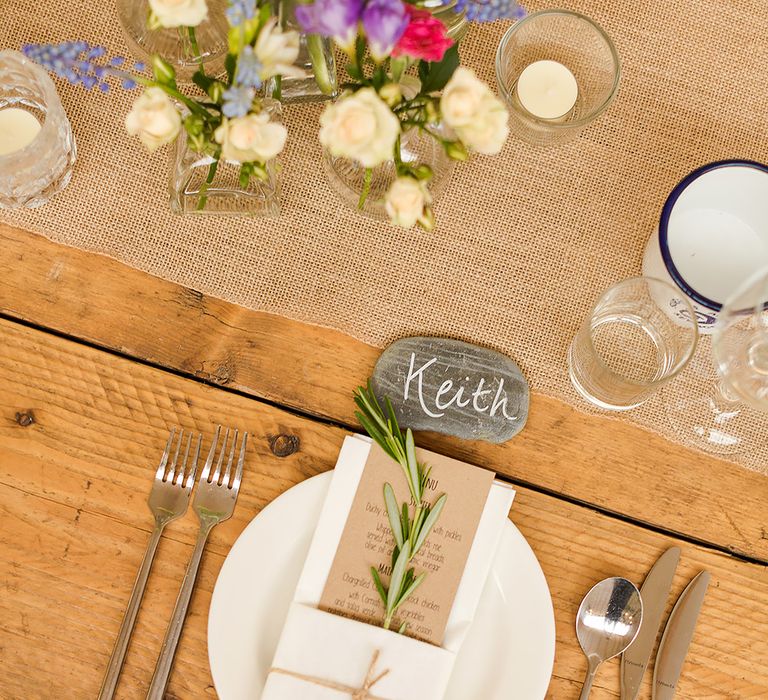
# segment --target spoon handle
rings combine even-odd
[[[581,694],[579,700],[586,700],[589,696],[592,687],[595,674],[599,664],[589,660],[589,666],[583,685]]]

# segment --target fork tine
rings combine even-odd
[[[188,459],[190,451],[192,436],[194,435],[190,432],[187,437],[187,441],[182,463],[181,464],[177,474],[173,483],[178,486],[182,485],[183,483],[185,472],[187,468]]]
[[[167,475],[166,480],[173,484],[175,472],[182,443],[183,443],[184,429],[180,429],[176,445],[176,447],[170,467],[170,469]]]
[[[241,481],[244,463],[248,433],[244,432],[238,462],[232,486],[236,496],[239,489]]]
[[[238,430],[235,429],[225,472],[222,479],[222,485],[229,488],[230,478],[232,471],[232,467],[238,436]]]
[[[201,481],[207,481],[213,461],[222,426],[218,424],[210,450],[201,475]]]
[[[194,483],[202,441],[202,434],[199,434],[190,470],[188,474],[186,482],[184,486],[187,489],[191,489]]]
[[[213,475],[212,479],[212,483],[218,484],[221,474],[221,470],[229,436],[230,430],[231,429],[227,428],[217,462],[216,468]]]
[[[170,430],[168,439],[155,477],[156,480],[162,480],[164,476],[167,462],[175,433],[175,427]]]

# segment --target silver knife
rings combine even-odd
[[[676,687],[695,628],[698,617],[710,579],[710,572],[702,571],[690,582],[676,603],[665,628],[656,658],[653,681],[653,700],[671,700],[675,695]]]
[[[647,575],[640,590],[643,603],[643,618],[640,630],[635,640],[623,654],[621,666],[621,700],[635,700],[637,696],[656,641],[674,576],[680,557],[680,548],[672,547],[661,555]]]

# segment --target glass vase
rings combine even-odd
[[[330,185],[345,203],[372,218],[383,220],[387,219],[384,199],[389,188],[397,176],[394,158],[372,169],[369,189],[366,197],[361,201],[365,185],[366,169],[358,161],[343,157],[334,156],[325,148],[323,155],[324,168]],[[407,163],[428,165],[432,170],[433,175],[427,186],[433,202],[439,199],[449,183],[456,162],[446,155],[443,147],[437,139],[415,127],[406,131],[401,135],[400,154],[402,162]],[[441,124],[428,125],[430,131],[445,138],[450,137]]]
[[[208,17],[191,32],[187,27],[149,29],[148,24],[150,10],[148,0],[117,0],[118,18],[129,49],[137,60],[150,65],[152,55],[158,54],[173,66],[180,81],[188,82],[199,67],[201,60],[208,74],[217,75],[223,73],[227,47],[228,26],[226,16],[227,0],[207,0]]]
[[[315,102],[335,98],[338,94],[337,74],[332,41],[328,38],[303,33],[295,15],[296,6],[301,3],[296,0],[276,0],[273,10],[279,18],[283,29],[296,31],[300,34],[299,55],[294,65],[305,73],[303,78],[283,76],[278,79],[271,79],[266,86],[266,93],[284,103]]]
[[[69,184],[76,157],[76,147],[70,124],[59,99],[55,86],[45,70],[19,52],[6,50],[0,52],[0,111],[4,114],[0,141],[0,208],[36,207],[45,203]]]
[[[210,155],[196,151],[190,147],[186,132],[182,129],[171,150],[171,169],[169,187],[171,209],[174,213],[197,216],[204,215],[260,217],[280,215],[280,200],[279,163],[277,157],[266,163],[267,179],[251,176],[246,187],[240,182],[241,162],[220,159],[217,163]],[[264,106],[269,113],[272,121],[280,121],[280,104],[269,99]]]
[[[433,16],[441,20],[445,26],[447,35],[456,42],[461,41],[467,33],[469,26],[465,10],[461,10],[457,9],[457,0],[425,0],[419,5],[430,12]]]

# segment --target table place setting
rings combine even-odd
[[[505,0],[117,0],[114,7],[71,7],[36,18],[31,0],[11,0],[14,23],[0,32],[0,234],[14,224],[155,274],[138,296],[115,275],[115,285],[133,304],[127,335],[152,304],[174,305],[154,284],[175,282],[186,296],[169,328],[157,317],[148,335],[109,345],[94,322],[78,335],[77,324],[96,308],[94,286],[61,259],[47,270],[43,298],[67,320],[54,329],[3,300],[0,329],[9,339],[54,330],[54,340],[7,352],[8,375],[23,375],[22,356],[50,390],[9,398],[8,449],[23,454],[0,488],[31,503],[28,526],[44,531],[51,521],[35,512],[60,497],[69,540],[52,559],[89,567],[97,555],[83,546],[82,513],[113,544],[132,529],[148,537],[132,583],[77,583],[119,597],[120,619],[105,616],[112,652],[100,664],[99,700],[120,698],[121,680],[149,700],[210,695],[225,700],[543,700],[556,697],[713,697],[701,670],[721,653],[720,631],[734,585],[750,594],[764,568],[765,529],[758,513],[745,533],[731,514],[744,490],[703,499],[692,486],[711,477],[695,462],[714,454],[732,474],[768,471],[768,157],[750,119],[717,121],[703,102],[714,57],[699,50],[713,20],[701,10],[678,22],[663,36],[669,65],[678,58],[669,46],[702,60],[673,77],[655,61],[649,18],[659,7],[604,3],[552,9]],[[49,495],[45,468],[78,452],[47,427],[60,408],[83,445],[94,421],[129,420],[131,440],[147,425],[195,425],[171,429],[152,480],[132,450],[100,475],[100,487],[125,495],[142,477],[151,518],[134,524],[130,500],[112,510],[101,508],[85,461]],[[40,552],[0,540],[9,601],[21,588],[10,577],[51,574]],[[191,508],[196,524],[184,571],[152,576],[180,522]],[[643,445],[625,425],[666,436],[651,484],[642,483]],[[109,352],[113,364],[139,359],[151,380],[129,387],[126,371],[101,374],[84,360]],[[77,313],[56,307],[58,288],[76,278],[85,290]],[[161,621],[162,640],[149,659],[141,633],[141,610]],[[720,523],[704,534],[676,528],[691,507]],[[183,632],[194,624],[197,679],[188,689]],[[626,465],[610,448],[614,430],[637,441]],[[176,596],[172,608],[147,601],[170,580]],[[703,123],[682,137],[676,122],[696,108]],[[677,448],[697,450],[678,476]],[[88,410],[76,410],[64,399],[74,386]],[[354,362],[333,350],[343,346],[368,352]],[[710,657],[701,647],[700,616],[713,643]],[[214,313],[209,299],[233,303],[231,315]],[[298,338],[274,321],[307,324]],[[19,640],[36,635],[21,611]],[[679,486],[673,495],[655,498],[667,479]],[[579,411],[604,418],[588,431]],[[556,416],[540,408],[556,399],[565,405]],[[87,369],[72,373],[64,347]],[[164,385],[183,381],[195,400]],[[651,499],[672,516],[645,513]],[[25,250],[7,268],[31,263]],[[242,402],[241,413],[223,412],[228,402]],[[26,477],[43,483],[38,501]],[[80,501],[61,494],[81,488]]]

